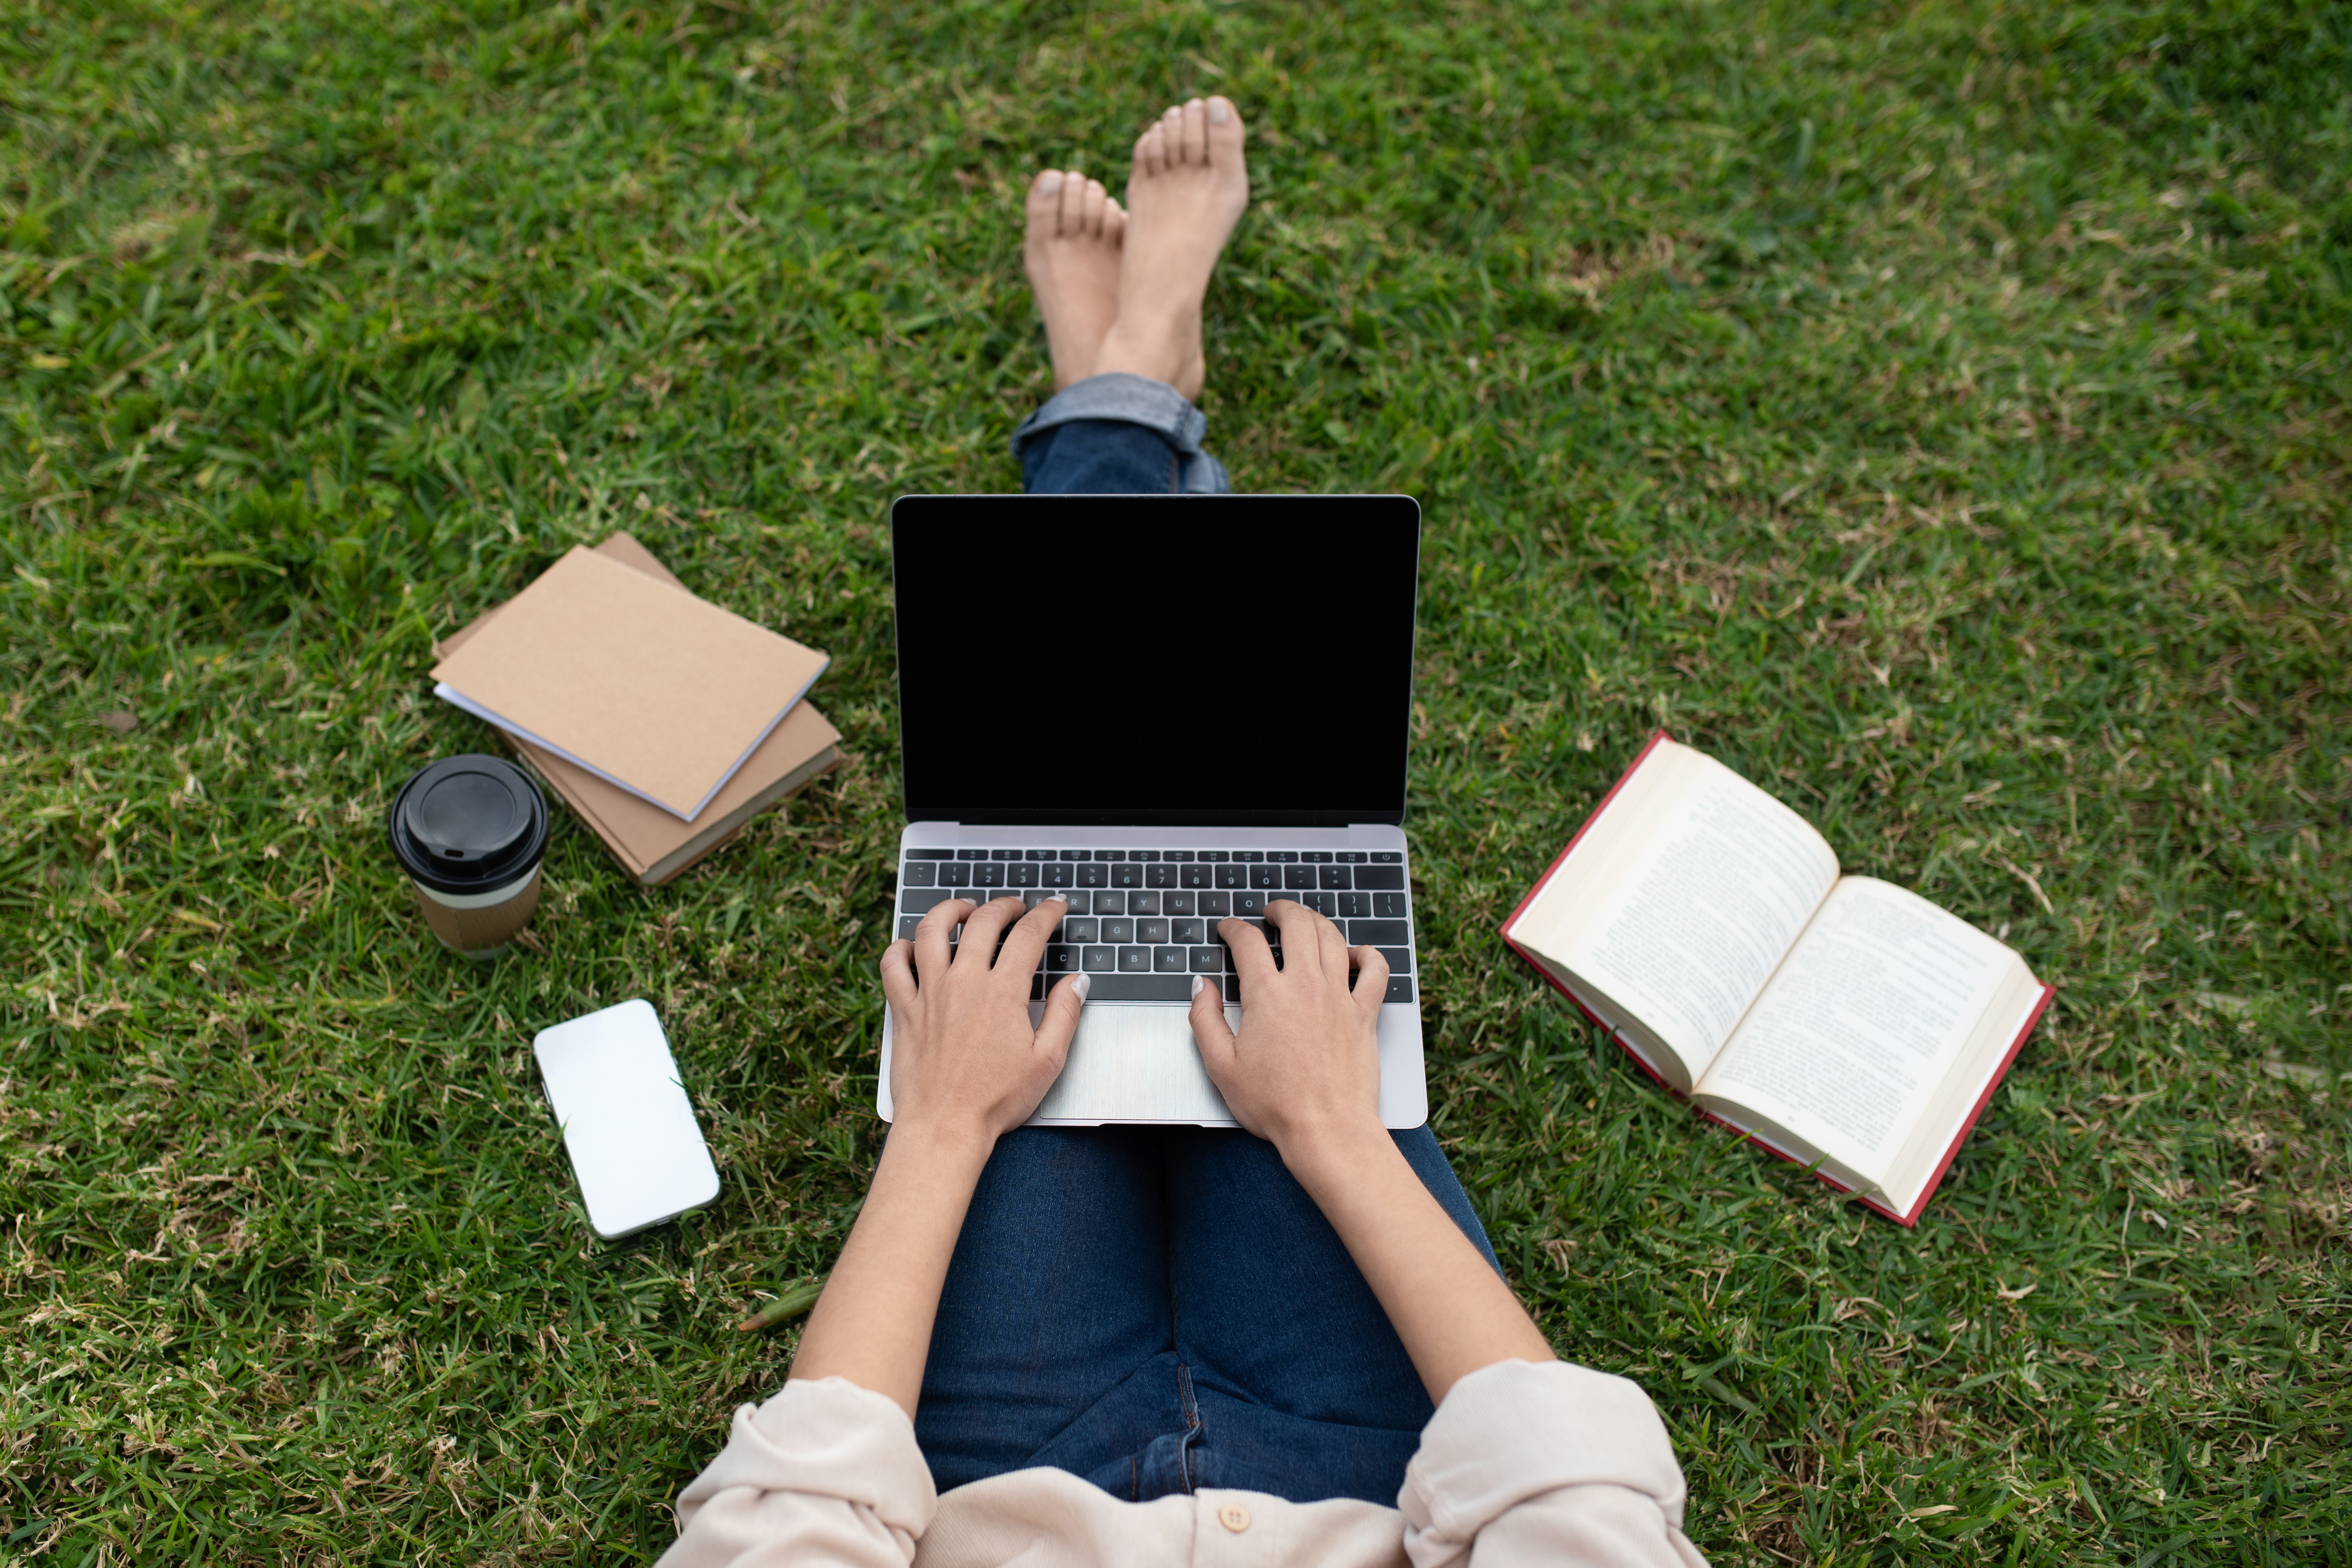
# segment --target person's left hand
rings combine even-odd
[[[894,941],[881,958],[880,972],[894,1020],[890,1084],[896,1131],[919,1129],[993,1140],[1027,1120],[1062,1069],[1088,986],[1084,975],[1068,976],[1049,994],[1040,1026],[1032,1030],[1027,1011],[1031,982],[1051,932],[1067,911],[1066,900],[1050,899],[1023,916],[1018,898],[999,898],[978,907],[961,899],[941,902],[926,914],[913,941]],[[965,927],[960,946],[951,950],[948,934],[959,921]],[[999,956],[996,939],[1018,915]]]

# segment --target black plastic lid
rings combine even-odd
[[[395,857],[413,879],[436,890],[458,894],[486,892],[524,877],[542,855],[549,833],[549,814],[542,795],[529,776],[510,763],[488,755],[465,754],[436,761],[410,777],[395,796],[386,826]]]

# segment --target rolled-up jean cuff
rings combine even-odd
[[[1182,491],[1220,493],[1231,489],[1223,466],[1202,447],[1206,430],[1205,415],[1168,384],[1130,373],[1109,373],[1088,377],[1057,393],[1018,427],[1011,438],[1011,451],[1017,459],[1034,438],[1062,425],[1078,421],[1108,421],[1137,425],[1160,437],[1178,456]]]

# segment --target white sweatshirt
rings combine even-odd
[[[1045,1468],[1019,1470],[937,1494],[908,1417],[892,1400],[838,1378],[790,1382],[761,1407],[739,1407],[728,1446],[678,1499],[681,1532],[661,1568],[748,1568],[822,1563],[866,1568],[1173,1568],[1189,1564],[1261,1568],[1510,1568],[1517,1564],[1705,1565],[1680,1529],[1685,1489],[1660,1417],[1637,1384],[1570,1363],[1506,1361],[1457,1381],[1425,1428],[1393,1509],[1350,1499],[1299,1504],[1252,1491],[1212,1489],[1139,1503],[1119,1500],[1071,1473]]]

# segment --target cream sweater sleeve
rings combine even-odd
[[[892,1400],[837,1377],[790,1382],[760,1407],[739,1406],[727,1447],[678,1498],[679,1537],[660,1561],[660,1568],[753,1568],[816,1562],[851,1568],[907,1568],[938,1504],[934,1486],[907,1416]]]
[[[1509,1361],[1490,1365],[1456,1382],[1427,1426],[1399,1497],[1406,1552],[1416,1568],[1489,1568],[1541,1563],[1704,1568],[1704,1560],[1681,1531],[1685,1486],[1664,1427],[1646,1394],[1633,1382],[1571,1363]]]

